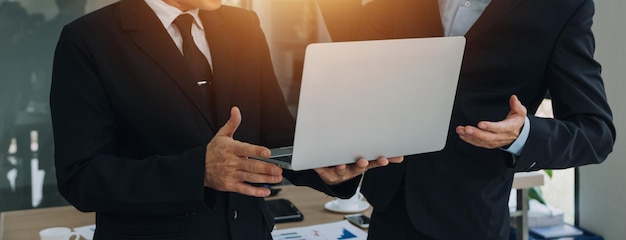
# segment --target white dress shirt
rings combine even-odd
[[[439,0],[441,18],[445,36],[464,36],[475,22],[482,14],[485,8],[490,4],[491,0]]]

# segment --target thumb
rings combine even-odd
[[[519,100],[516,95],[512,95],[510,98],[509,103],[511,110],[509,114],[510,115],[521,115],[525,116],[527,113],[527,111],[525,107]]]
[[[220,128],[216,135],[217,136],[227,136],[232,138],[235,132],[239,126],[242,118],[241,115],[239,108],[235,106],[231,108],[230,117],[229,119],[224,126]]]

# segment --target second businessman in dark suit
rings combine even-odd
[[[319,0],[331,36],[334,41],[428,37],[463,35],[467,41],[446,147],[440,152],[410,156],[400,165],[369,171],[365,177],[361,190],[374,207],[369,233],[370,239],[384,239],[391,236],[395,239],[508,239],[509,229],[508,200],[515,172],[543,169],[559,169],[603,162],[612,150],[616,135],[600,72],[602,67],[593,59],[594,39],[591,30],[594,7],[592,0],[466,0],[371,0],[362,7],[359,1],[335,1]],[[549,119],[532,116],[549,90],[555,118]]]
[[[296,172],[281,169],[275,165],[246,158],[250,156],[270,157],[268,147],[292,145],[294,121],[287,109],[273,70],[267,45],[257,17],[252,11],[221,5],[221,0],[123,0],[74,20],[63,29],[55,54],[51,95],[51,106],[55,145],[55,157],[59,190],[66,199],[80,210],[96,212],[95,240],[152,239],[184,240],[203,239],[269,239],[274,222],[262,198],[269,195],[269,190],[251,183],[279,183],[284,175],[295,185],[307,185],[331,195],[347,197],[354,193],[362,172],[369,168],[402,161],[401,157],[371,161],[360,160],[354,164]],[[194,60],[204,60],[198,67],[190,67],[192,55]],[[184,39],[193,39],[191,45]]]

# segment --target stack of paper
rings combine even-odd
[[[559,226],[538,227],[534,227],[530,228],[530,232],[539,236],[543,238],[549,239],[551,238],[570,237],[583,235],[583,231],[575,227],[568,224],[557,225]]]
[[[546,205],[540,203],[536,200],[532,199],[529,201],[528,220],[528,227],[537,227],[556,226],[564,224],[564,214],[563,210],[559,209],[548,204]],[[512,226],[516,228],[516,221],[512,221]],[[511,210],[514,211],[514,209]]]
[[[564,224],[564,214],[563,210],[554,207],[548,204],[544,205],[533,199],[534,200],[529,201],[529,208],[528,217],[529,227],[536,227],[555,226]]]

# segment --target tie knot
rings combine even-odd
[[[193,17],[189,14],[181,14],[174,20],[174,24],[178,27],[182,35],[189,34],[191,33],[191,26],[194,21]]]

